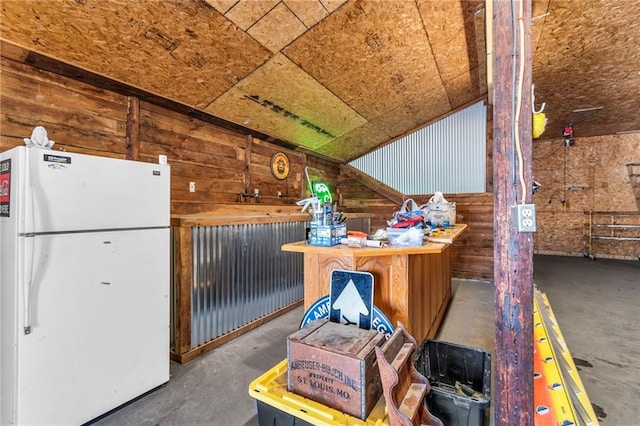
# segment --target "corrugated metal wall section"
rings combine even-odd
[[[283,243],[303,240],[308,222],[286,222],[282,223],[193,227],[192,232],[193,269],[192,274],[192,347],[196,347],[261,317],[302,299],[303,295],[303,256],[296,253],[282,252],[280,248]]]
[[[434,123],[351,162],[350,165],[401,192],[405,194],[431,194],[437,191],[445,193],[462,193],[485,192],[486,156],[486,108],[483,102],[479,102],[446,118]]]

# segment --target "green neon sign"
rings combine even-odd
[[[332,196],[329,187],[326,183],[320,182],[313,182],[313,191],[314,195],[318,198],[321,204],[329,203],[330,205],[333,201]]]

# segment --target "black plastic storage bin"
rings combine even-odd
[[[484,410],[490,405],[491,367],[490,354],[478,348],[474,348],[441,341],[428,340],[423,344],[414,364],[417,370],[429,380],[431,389],[426,399],[430,412],[443,421],[446,426],[482,426],[484,419]],[[462,394],[456,392],[455,383],[460,382],[462,390],[468,393]],[[482,395],[469,395],[470,390]]]
[[[290,414],[284,412],[261,401],[257,400],[258,421],[260,426],[312,426],[311,424]]]

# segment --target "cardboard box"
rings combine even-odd
[[[311,223],[310,228],[310,244],[320,246],[332,246],[340,244],[342,238],[346,238],[346,224],[334,225],[318,225],[314,223]]]
[[[379,372],[375,359],[375,347],[383,344],[385,340],[384,334],[371,330],[364,330],[356,327],[330,322],[326,319],[313,321],[287,338],[288,369],[287,374],[288,390],[360,419],[365,420],[382,394],[382,389]]]

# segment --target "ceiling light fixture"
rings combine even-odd
[[[600,110],[604,108],[604,107],[600,106],[602,107],[594,107],[579,109],[572,110],[573,113],[584,112],[596,110]]]

